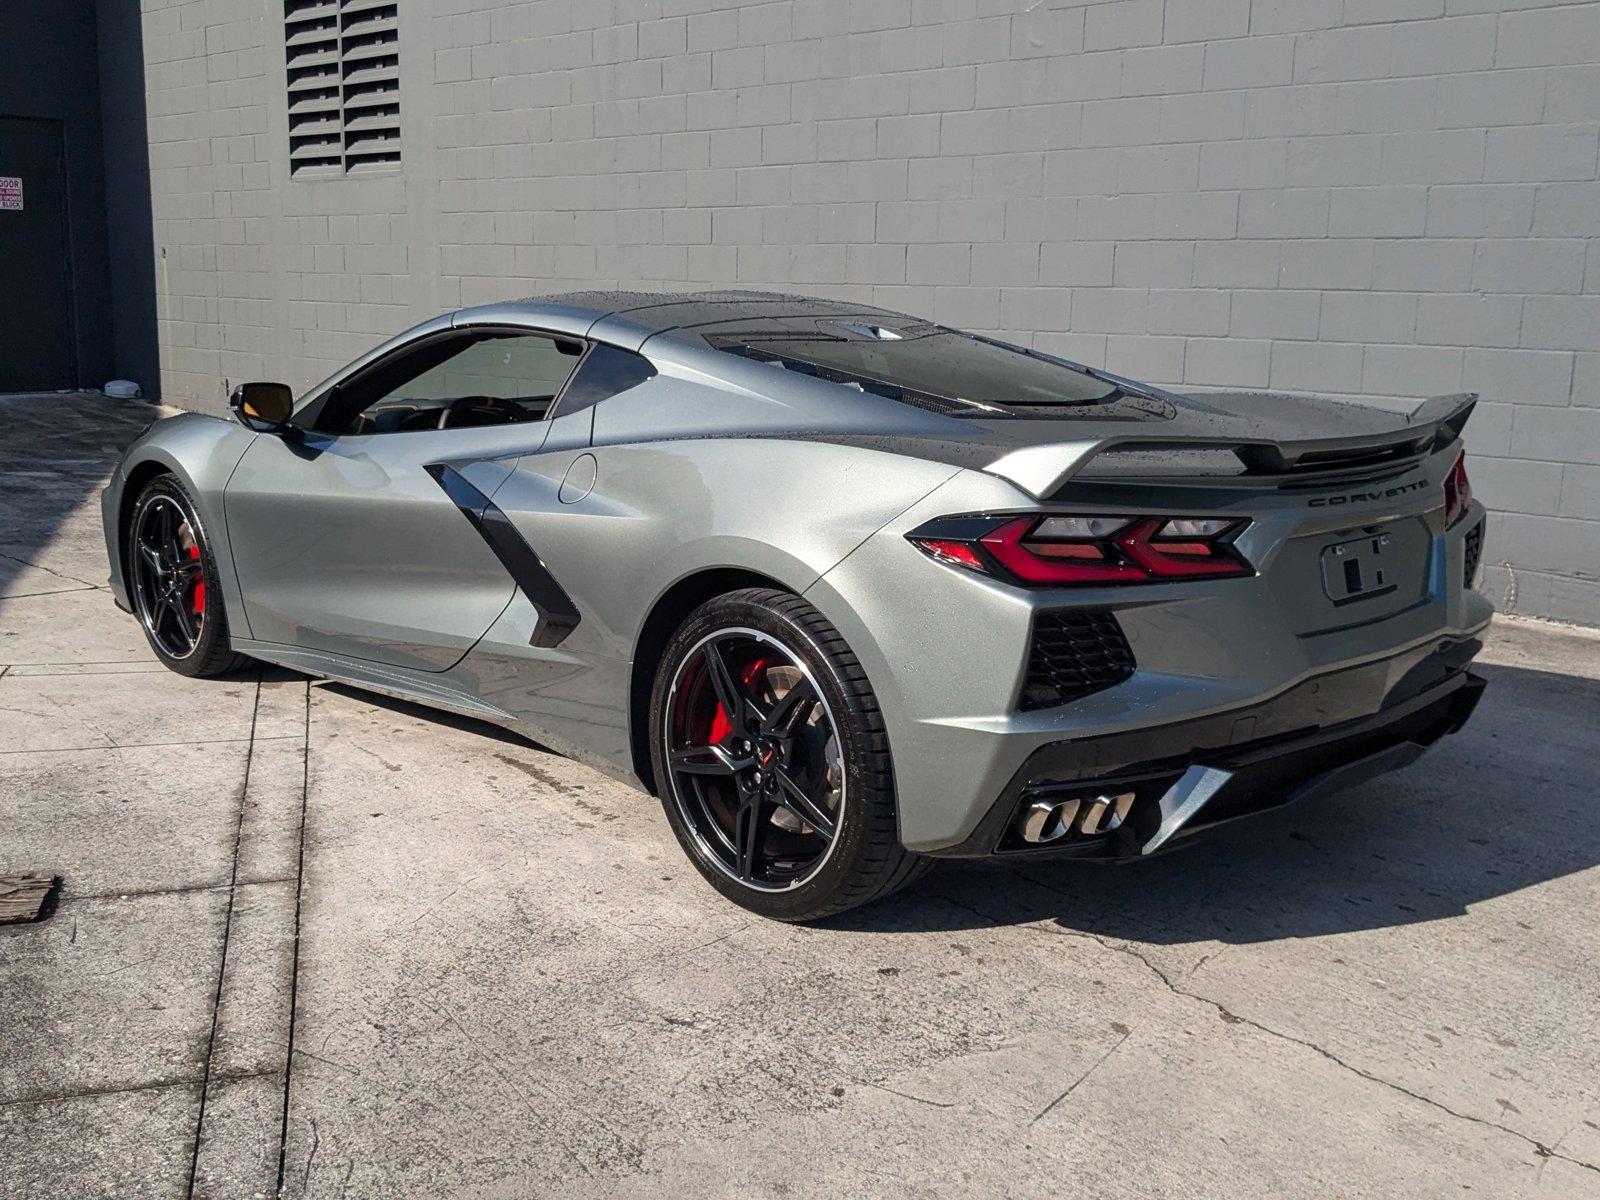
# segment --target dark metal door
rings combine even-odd
[[[62,123],[54,120],[0,117],[0,392],[57,389],[78,385],[70,288]]]

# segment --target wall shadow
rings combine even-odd
[[[139,0],[73,0],[57,6],[34,3],[5,7],[0,44],[16,46],[35,60],[15,62],[12,82],[0,86],[0,110],[23,113],[14,91],[49,115],[66,116],[69,215],[75,308],[77,312],[80,378],[97,385],[118,374],[138,379],[151,396],[159,392],[155,276],[143,32]],[[60,537],[69,524],[98,520],[93,500],[124,447],[158,414],[144,406],[92,395],[19,394],[0,398],[0,603],[105,586],[107,568],[98,538]]]
[[[105,586],[108,569],[100,538],[62,537],[66,525],[98,520],[97,495],[123,450],[159,413],[146,406],[96,395],[25,394],[0,397],[0,602]]]
[[[158,255],[154,237],[145,53],[139,0],[98,0],[97,19],[106,193],[106,232],[111,282],[113,351],[117,375],[139,382],[147,399],[159,399],[162,393],[158,331],[157,281]]]
[[[1164,858],[1121,866],[1069,862],[1018,868],[955,864],[939,867],[912,888],[884,903],[833,920],[831,927],[867,931],[957,931],[1046,920],[1073,931],[1159,945],[1199,942],[1253,943],[1419,924],[1461,915],[1476,904],[1600,865],[1600,807],[1595,792],[1600,770],[1600,680],[1507,666],[1481,666],[1490,684],[1477,714],[1463,731],[1438,743],[1421,761],[1391,776],[1216,830]]]

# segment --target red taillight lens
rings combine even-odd
[[[969,569],[986,572],[988,566],[972,547],[963,542],[943,539],[929,539],[918,542],[919,547],[937,560]]]
[[[1122,551],[1156,578],[1215,578],[1250,574],[1251,570],[1229,545],[1217,539],[1237,527],[1230,525],[1206,540],[1169,541],[1158,535],[1167,522],[1161,518],[1152,518],[1118,537],[1117,544]]]
[[[1138,567],[1108,557],[1107,548],[1095,542],[1038,541],[1030,543],[1027,539],[1039,521],[1025,517],[1011,521],[981,538],[981,544],[1011,575],[1022,582],[1040,585],[1102,584],[1140,581],[1145,575]]]
[[[1452,526],[1465,515],[1471,499],[1471,489],[1465,466],[1464,451],[1458,458],[1445,479],[1445,518],[1447,527]]]
[[[1031,586],[1082,586],[1130,584],[1179,579],[1218,578],[1253,574],[1252,569],[1231,546],[1232,538],[1246,522],[1230,518],[1107,517],[1020,517],[954,518],[929,523],[908,535],[912,542],[936,560]]]

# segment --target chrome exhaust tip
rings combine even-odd
[[[1132,791],[1108,796],[1104,795],[1096,796],[1086,804],[1085,809],[1078,821],[1078,831],[1086,836],[1112,832],[1123,824],[1131,808],[1135,795]]]
[[[1047,844],[1061,839],[1071,833],[1087,838],[1115,831],[1125,822],[1135,798],[1135,792],[1062,800],[1039,799],[1029,804],[1023,812],[1017,827],[1018,833],[1024,842],[1036,845]]]
[[[1023,840],[1032,844],[1042,844],[1054,841],[1065,836],[1080,807],[1080,801],[1075,799],[1066,801],[1038,800],[1029,805],[1023,815],[1019,830]]]

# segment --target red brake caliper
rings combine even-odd
[[[732,733],[733,729],[730,717],[719,700],[715,709],[707,736],[707,745],[718,745]],[[757,658],[748,664],[741,676],[741,683],[748,688],[753,687],[756,679],[766,667],[766,659]]]
[[[193,587],[191,602],[192,610],[196,616],[203,616],[205,607],[206,587],[202,570]],[[200,549],[197,543],[189,548],[188,552],[190,559],[198,561],[200,558]]]
[[[716,745],[723,741],[731,732],[731,724],[726,711],[719,700],[707,736],[707,745]]]

